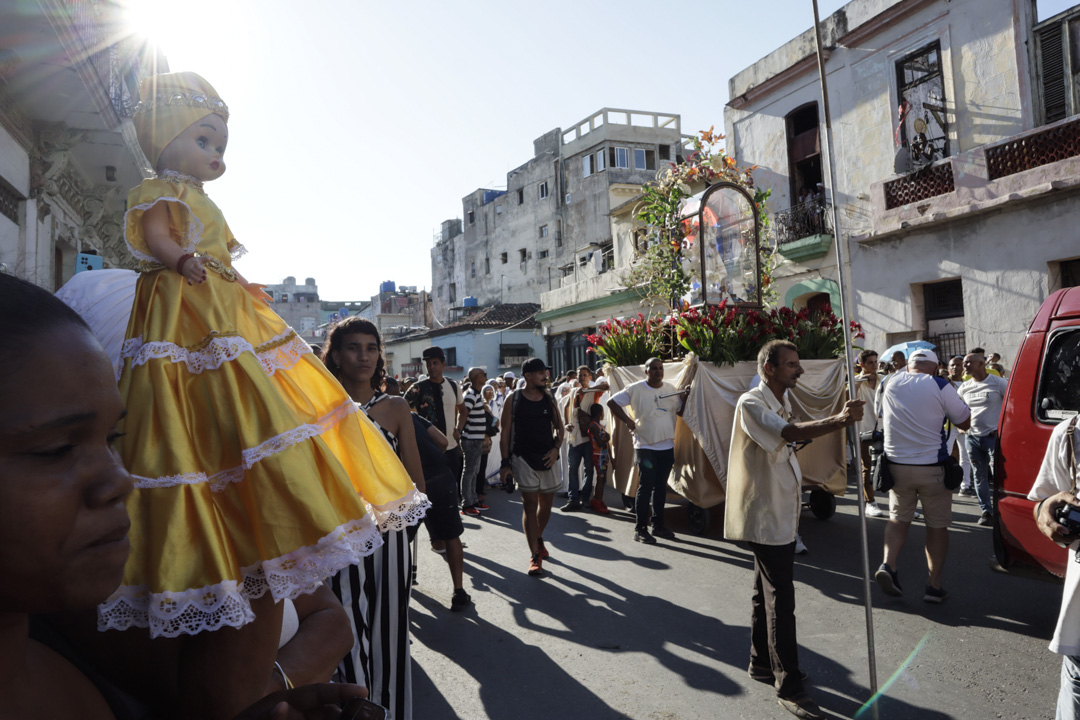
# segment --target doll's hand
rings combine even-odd
[[[192,256],[183,262],[181,268],[181,274],[187,281],[189,285],[200,284],[206,281],[207,277],[206,270],[198,257]]]
[[[265,290],[266,285],[255,283],[246,283],[244,286],[246,290],[250,293],[257,299],[269,304],[273,302],[273,298]]]

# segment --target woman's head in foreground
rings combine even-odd
[[[0,399],[0,576],[0,612],[47,612],[91,606],[106,599],[120,583],[128,552],[127,532],[129,521],[124,502],[133,485],[113,446],[124,411],[109,359],[82,319],[47,291],[7,274],[0,277]]]

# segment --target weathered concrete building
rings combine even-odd
[[[138,84],[144,76],[168,70],[164,58],[150,51],[141,39],[122,29],[121,6],[114,2],[70,1],[65,3],[0,3],[0,268],[54,291],[75,273],[78,259],[89,264],[92,255],[101,256],[104,267],[127,266],[130,257],[122,239],[123,210],[127,191],[152,174],[136,140],[130,117],[138,100]]]
[[[1080,248],[1071,225],[1080,204],[1078,89],[1068,38],[1075,31],[1080,8],[1037,22],[1034,0],[854,0],[822,22],[838,185],[829,201],[838,204],[841,237],[847,248],[855,316],[867,331],[866,346],[880,349],[907,339],[930,338],[947,354],[980,345],[1011,358],[1041,301],[1056,288],[1080,281]],[[781,300],[796,307],[838,297],[831,210],[821,193],[823,132],[813,30],[809,30],[731,78],[725,118],[729,153],[741,163],[758,165],[759,184],[771,188],[780,252],[786,258],[776,273]]]
[[[543,341],[539,334],[539,326],[533,318],[539,308],[535,303],[508,303],[469,309],[447,325],[428,331],[387,339],[385,352],[388,374],[404,377],[416,377],[425,372],[422,360],[422,350],[432,344],[442,347],[446,356],[445,376],[459,381],[470,367],[481,367],[492,377],[510,370],[518,374],[525,359],[535,356],[543,357]]]
[[[544,325],[548,346],[560,354],[548,358],[556,370],[584,361],[585,344],[581,334],[596,324],[592,306],[580,306],[599,299],[604,309],[611,290],[619,287],[621,275],[612,271],[629,263],[634,243],[618,241],[612,213],[640,193],[641,184],[653,179],[658,167],[677,158],[683,139],[678,115],[603,108],[565,130],[557,127],[534,141],[534,158],[507,174],[506,190],[480,189],[463,198],[463,219],[445,221],[432,251],[433,299],[436,322],[446,323],[469,296],[479,304],[541,302],[544,312],[559,310],[564,322]]]

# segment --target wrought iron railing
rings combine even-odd
[[[776,235],[777,245],[782,246],[815,235],[829,235],[833,234],[830,205],[823,200],[814,199],[791,206],[788,210],[777,212],[774,217],[773,226]]]

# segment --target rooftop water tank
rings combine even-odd
[[[392,292],[396,292],[396,283],[393,281],[385,281],[380,284],[379,293]]]
[[[463,307],[478,307],[478,301],[476,297],[468,296],[463,299]]]

